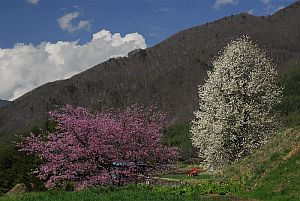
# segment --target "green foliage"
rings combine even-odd
[[[239,181],[234,182],[232,181],[226,181],[228,182],[213,180],[212,179],[197,185],[176,186],[154,186],[153,189],[161,193],[171,193],[175,195],[185,195],[202,194],[200,195],[214,194],[223,195],[228,194],[232,194],[237,192],[241,189],[244,184]]]
[[[230,182],[235,181],[239,186],[236,192],[241,196],[255,198],[263,200],[300,200],[300,170],[299,166],[300,162],[300,128],[294,128],[279,133],[271,139],[269,141],[266,145],[257,150],[251,155],[236,163],[228,167],[217,175],[216,178],[221,180]]]
[[[299,64],[292,67],[291,68],[288,72],[281,77],[280,81],[280,85],[284,88],[283,93],[283,99],[279,109],[283,115],[287,116],[286,117],[284,121],[284,126],[289,127],[300,125],[300,62]]]
[[[39,122],[32,126],[31,127],[27,127],[23,129],[18,132],[18,135],[22,136],[26,136],[30,134],[31,133],[37,134],[50,132],[50,133],[55,131],[56,129],[56,122],[52,120],[47,120]]]
[[[115,200],[126,201],[150,201],[158,201],[162,200],[167,201],[206,201],[221,200],[225,201],[233,200],[233,196],[206,196],[199,193],[197,187],[189,186],[183,186],[179,187],[175,186],[160,186],[150,187],[141,185],[139,186],[113,187],[108,187],[89,189],[77,192],[55,191],[49,191],[41,193],[29,193],[21,195],[2,197],[0,197],[0,201],[17,201],[15,200],[32,201],[36,200],[43,201],[83,201],[81,200],[90,201],[98,200],[105,201],[111,201]]]
[[[5,193],[11,189],[15,184],[19,183],[23,183],[31,190],[42,190],[43,186],[42,182],[34,176],[35,175],[30,174],[32,170],[36,168],[40,162],[39,159],[36,158],[17,151],[15,147],[11,145],[1,145],[0,148],[0,195]]]
[[[30,173],[41,163],[39,159],[33,156],[27,155],[23,152],[19,152],[15,146],[11,143],[7,143],[5,144],[0,144],[0,195],[5,193],[8,191],[18,183],[25,183],[29,190],[42,190],[44,189],[42,181],[38,179]],[[29,135],[29,133],[34,133],[36,134],[42,132],[44,133],[49,132],[53,132],[55,129],[56,123],[50,120],[48,120],[43,122],[29,128],[24,129],[20,131],[20,135],[25,136]],[[13,140],[18,142],[21,138],[17,138]],[[7,139],[13,139],[9,138]]]
[[[278,167],[269,171],[264,171],[256,173],[256,174],[260,175],[264,172],[266,175],[262,177],[258,185],[246,196],[260,199],[277,201],[288,200],[295,200],[295,201],[300,199],[300,171],[299,166],[300,158],[300,154],[298,154],[289,160],[284,161],[278,164]]]
[[[185,160],[190,158],[193,157],[197,157],[197,149],[193,147],[190,139],[189,128],[189,123],[179,123],[181,124],[176,124],[171,126],[166,129],[165,129],[163,137],[165,143],[171,146],[174,146],[179,148],[182,150],[181,159],[181,160]]]
[[[22,129],[16,133],[12,133],[0,132],[0,145],[5,144],[3,145],[11,144],[11,142],[19,141],[20,139],[17,137],[15,136],[27,136],[31,133],[37,134],[42,132],[46,133],[47,132],[51,132],[55,131],[56,127],[56,122],[55,122],[52,120],[42,120],[44,121],[36,122],[36,124],[29,127],[26,127]]]
[[[185,174],[168,174],[161,176],[164,178],[168,178],[181,180],[186,179],[211,179],[212,177],[212,175],[206,174],[199,174],[196,176],[190,177],[187,173]]]

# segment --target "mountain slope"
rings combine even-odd
[[[12,102],[9,106],[0,109],[0,131],[11,133],[24,127],[32,125],[47,117],[46,112],[66,103],[88,107],[101,110],[106,107],[120,107],[135,103],[146,105],[156,103],[160,109],[170,112],[169,116],[177,122],[187,122],[193,117],[193,112],[197,107],[198,102],[197,93],[197,85],[202,84],[206,76],[206,72],[211,66],[211,59],[231,40],[246,33],[261,46],[265,48],[268,54],[279,66],[279,70],[284,72],[286,64],[290,62],[294,56],[300,52],[300,1],[268,17],[258,17],[247,14],[242,14],[228,17],[196,27],[179,32],[156,46],[143,50],[136,50],[130,53],[128,57],[111,59],[67,80],[53,82],[43,85]]]

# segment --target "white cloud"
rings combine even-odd
[[[251,9],[247,11],[248,14],[253,15],[255,14],[255,10],[253,9]]]
[[[27,0],[27,2],[31,4],[35,4],[35,5],[39,3],[40,0]]]
[[[146,48],[145,40],[142,35],[135,33],[128,34],[122,37],[119,33],[112,34],[105,29],[94,34],[91,41],[79,46],[78,41],[70,42],[59,41],[55,43],[44,42],[36,46],[23,44],[17,44],[11,49],[0,49],[0,99],[12,100],[41,85],[48,82],[60,79],[65,79],[70,77],[83,71],[112,57],[125,56],[131,51],[138,48]]]
[[[64,30],[68,31],[68,32],[72,33],[78,30],[82,29],[86,30],[90,30],[91,28],[91,26],[90,21],[87,20],[83,21],[79,21],[77,25],[74,25],[72,22],[72,20],[78,17],[79,17],[80,13],[76,11],[74,12],[68,13],[64,15],[57,20],[61,29]]]
[[[240,2],[237,0],[215,0],[214,8],[217,9],[222,6],[229,4],[234,5],[236,5]]]

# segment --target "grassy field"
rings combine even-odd
[[[167,174],[162,176],[162,178],[168,178],[181,180],[192,179],[196,179],[200,180],[205,179],[211,179],[212,177],[213,176],[208,174],[202,173],[200,174],[196,175],[198,176],[192,176],[194,177],[189,176],[186,174]]]
[[[132,200],[141,201],[159,201],[163,200],[168,201],[221,201],[240,200],[232,196],[226,196],[210,195],[208,196],[199,194],[194,192],[186,193],[183,191],[175,190],[170,187],[169,189],[159,189],[137,186],[128,186],[130,187],[116,188],[118,187],[107,188],[93,189],[89,189],[78,192],[52,191],[43,192],[35,193],[29,193],[17,196],[8,196],[0,197],[0,201],[98,201],[134,201]]]
[[[224,179],[222,180],[239,182],[242,187],[238,194],[243,197],[249,197],[261,200],[286,201],[300,201],[300,127],[297,128],[289,129],[278,134],[271,139],[266,145],[259,149],[249,156],[237,163],[232,165],[219,174],[218,177]]]

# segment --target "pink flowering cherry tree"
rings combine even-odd
[[[134,105],[122,110],[118,110],[114,112],[109,112],[93,113],[86,109],[81,107],[74,107],[67,105],[58,111],[49,112],[50,116],[57,122],[57,128],[55,132],[44,135],[34,135],[24,138],[22,143],[19,144],[20,150],[37,155],[43,162],[35,172],[40,179],[46,181],[46,188],[60,187],[64,182],[69,181],[73,182],[78,190],[89,186],[134,183],[141,181],[152,171],[156,171],[162,169],[164,164],[168,164],[174,162],[179,156],[179,149],[164,145],[162,141],[162,133],[163,129],[166,124],[165,118],[165,114],[157,111],[155,107],[144,108]]]

